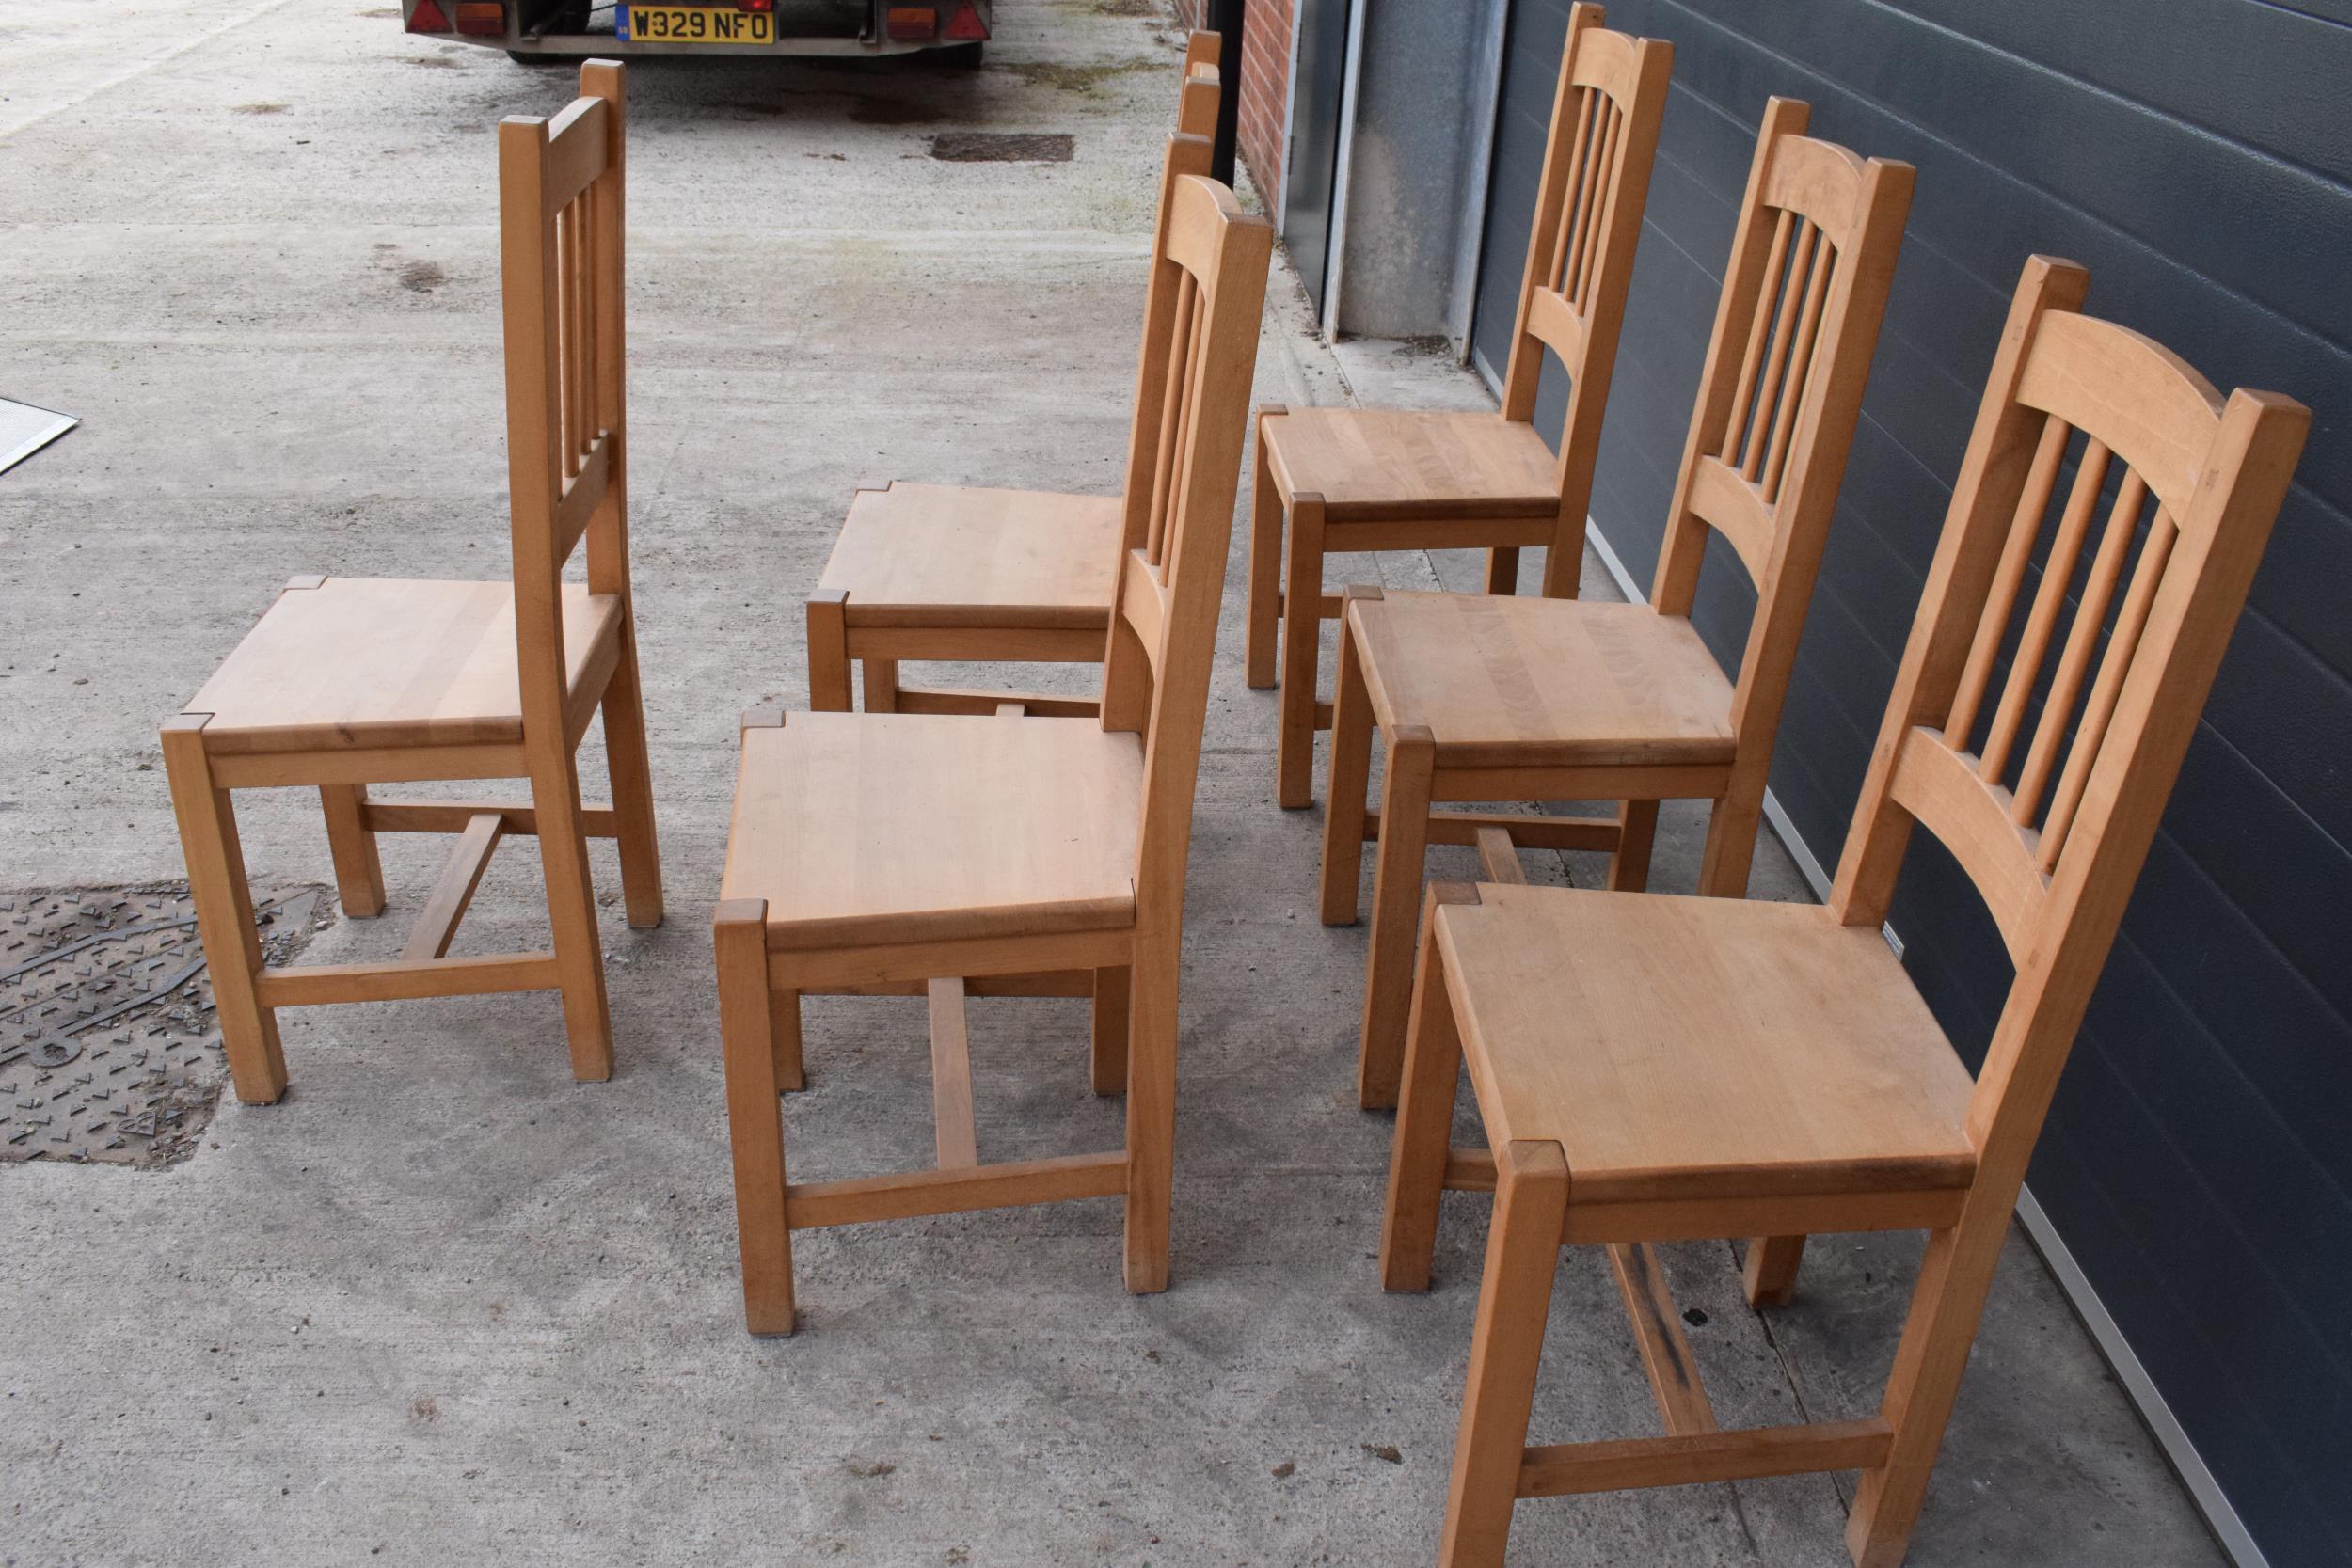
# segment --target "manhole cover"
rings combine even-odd
[[[40,1159],[155,1167],[183,1158],[213,1114],[227,1073],[193,909],[183,882],[141,887],[0,893],[0,1163]],[[320,886],[257,892],[257,911],[268,962],[284,962],[308,942],[322,906]]]
[[[1069,134],[1018,134],[953,132],[939,134],[932,138],[931,150],[934,159],[962,162],[1042,162],[1064,163],[1072,160],[1075,138]]]

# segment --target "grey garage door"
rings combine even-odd
[[[2352,5],[2344,0],[2173,0],[2164,7],[2037,0],[1611,0],[1611,25],[1672,40],[1677,63],[1599,463],[1594,515],[1637,578],[1651,570],[1758,115],[1774,92],[1811,101],[1816,133],[1919,168],[1910,230],[1772,773],[1776,795],[1824,862],[1838,851],[2010,291],[2028,252],[2065,254],[2091,270],[2090,309],[2157,336],[2220,385],[2282,389],[2314,406],[2313,437],[2066,1078],[2031,1176],[2031,1189],[2272,1564],[2352,1562]],[[1472,345],[1494,373],[1502,370],[1567,0],[1523,0],[1513,6]],[[1915,849],[1895,916],[1912,973],[1965,1053],[1980,1051],[2010,974],[1998,940],[1957,870],[1931,846]],[[1734,573],[1712,568],[1697,619],[1728,666],[1750,603]]]

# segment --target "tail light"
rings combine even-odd
[[[405,31],[416,34],[444,34],[452,31],[452,24],[437,0],[416,0],[415,7],[408,16],[405,24]]]
[[[891,5],[886,11],[886,33],[893,41],[929,41],[937,37],[939,30],[938,9],[931,6]]]
[[[458,0],[455,14],[455,30],[463,35],[502,37],[507,33],[505,7],[502,0]]]
[[[736,6],[739,10],[755,13],[764,13],[772,12],[774,6],[774,0],[736,0]]]
[[[991,36],[987,25],[973,0],[961,0],[941,34],[944,38],[957,40],[986,41]]]

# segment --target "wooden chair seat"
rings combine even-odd
[[[997,936],[1120,929],[1134,926],[1137,813],[1143,787],[1142,739],[1088,719],[795,713],[780,727],[746,727],[721,898],[765,900],[770,949],[986,939]]]
[[[398,746],[514,744],[524,739],[512,582],[329,578],[284,592],[186,706],[190,713],[208,713],[207,746],[215,753],[305,752]],[[622,599],[567,584],[562,600],[567,688],[576,693],[598,689],[614,654],[625,610]]]
[[[1348,599],[1348,620],[1378,726],[1425,725],[1444,764],[1596,766],[1728,763],[1733,756],[1732,687],[1686,617],[1660,615],[1645,605],[1434,593],[1407,593]]]
[[[1284,505],[1297,493],[1321,495],[1326,521],[1411,519],[1553,518],[1561,507],[1557,460],[1532,423],[1494,413],[1306,407],[1266,417],[1259,428],[1272,476]]]
[[[1963,1123],[1974,1082],[1878,931],[1842,926],[1821,906],[1504,885],[1480,885],[1479,902],[1438,905],[1435,927],[1479,1104],[1493,1143],[1552,1141],[1564,1149],[1576,1212],[1589,1206],[1871,1192],[1950,1193],[1966,1185],[1977,1161]]]
[[[895,483],[885,489],[858,491],[819,584],[819,592],[839,591],[848,626],[1070,629],[1100,634],[1106,630],[1119,562],[1123,513],[1121,498]]]

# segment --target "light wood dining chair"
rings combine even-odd
[[[1162,424],[1172,415],[1171,367],[1165,351],[1175,294],[1156,283],[1147,290],[1143,338],[1122,493],[1116,497],[898,483],[857,492],[830,560],[806,606],[811,706],[847,712],[859,665],[868,711],[991,713],[1000,700],[1021,700],[1037,715],[1087,716],[1098,710],[1094,699],[968,689],[901,688],[898,661],[1102,662],[1120,560],[1140,542],[1168,474],[1152,467],[1165,450]],[[1179,180],[1208,174],[1218,103],[1217,34],[1196,31],[1187,49],[1177,134],[1168,143],[1162,170],[1151,277],[1164,279],[1169,200]]]
[[[628,923],[658,926],[662,898],[628,562],[623,296],[625,97],[622,65],[592,59],[581,67],[581,95],[551,120],[510,117],[500,125],[501,218],[513,563],[511,583],[297,577],[160,737],[234,1088],[247,1103],[276,1101],[288,1082],[275,1013],[290,1006],[560,989],[575,1076],[583,1081],[611,1076],[611,1031],[586,838],[617,838]],[[386,903],[375,835],[386,832],[455,832],[459,839],[399,959],[293,968],[263,963],[230,792],[267,785],[318,788],[344,914],[373,917]],[[552,951],[451,957],[448,950],[496,845],[513,834],[537,837],[552,928]],[[526,777],[529,803],[371,799],[370,784]],[[580,800],[576,750],[601,711],[614,804],[589,808]],[[586,584],[564,583],[563,570],[585,539]]]
[[[1911,198],[1913,169],[1805,136],[1806,105],[1775,98],[1764,113],[1648,605],[1350,588],[1346,597],[1319,903],[1327,925],[1356,918],[1363,839],[1378,841],[1359,1053],[1359,1099],[1368,1109],[1395,1103],[1426,846],[1499,836],[1512,846],[1612,851],[1612,887],[1644,887],[1660,799],[1704,798],[1713,801],[1699,891],[1737,897],[1744,894],[1777,725],[1858,415]],[[1744,569],[1757,595],[1736,683],[1725,678],[1689,619],[1710,531]],[[1432,810],[1431,801],[1618,800],[1616,820]],[[1388,758],[1378,814],[1365,811],[1372,732],[1378,727]]]
[[[1172,191],[1159,284],[1174,302],[1155,350],[1176,367],[1156,470],[1166,475],[1138,542],[1120,561],[1099,718],[1035,716],[1008,702],[992,717],[937,713],[753,715],[747,721],[714,940],[747,1320],[755,1334],[790,1333],[795,1320],[789,1233],[800,1228],[1082,1197],[1124,1195],[1126,1285],[1138,1292],[1166,1288],[1183,903],[1195,779],[1272,235],[1263,220],[1243,215],[1226,187],[1188,175]],[[850,989],[929,994],[938,1168],[921,1173],[812,1182],[787,1181],[778,1092],[802,1085],[801,994]],[[1097,1093],[1127,1092],[1124,1150],[981,1164],[975,1136],[963,1002],[968,994],[1092,995],[1092,1077]]]
[[[2242,390],[2224,400],[2185,362],[2134,331],[2078,313],[2088,279],[2073,263],[2034,258],[2016,293],[1827,907],[1515,886],[1516,860],[1495,866],[1499,884],[1432,887],[1380,1251],[1387,1289],[1426,1288],[1441,1187],[1493,1190],[1495,1200],[1439,1560],[1447,1568],[1500,1565],[1516,1498],[1826,1470],[1860,1470],[1846,1542],[1861,1568],[1892,1568],[1903,1559],[2032,1148],[2299,454],[2310,415],[2290,399]],[[1650,1243],[1679,1239],[1914,1228],[1931,1233],[1883,1402],[1869,1415],[1737,1432],[1719,1431]],[[1525,1438],[1559,1247],[1608,1246],[1666,1431],[1663,1436],[1531,1448]],[[1880,933],[1914,825],[1930,832],[1967,875],[2006,942],[2015,976],[1974,1081]],[[1458,1069],[1464,1058],[1493,1151],[1448,1148]],[[1769,1301],[1792,1280],[1797,1246],[1788,1240],[1748,1255],[1750,1297]],[[2074,475],[2026,610],[2025,588],[2070,449]]]
[[[1487,547],[1489,594],[1516,593],[1520,547],[1545,546],[1544,594],[1573,598],[1578,585],[1595,462],[1673,62],[1670,43],[1605,30],[1599,4],[1576,4],[1570,14],[1500,410],[1488,413],[1265,406],[1259,412],[1246,616],[1248,685],[1276,686],[1279,627],[1278,801],[1285,809],[1311,804],[1313,735],[1332,721],[1318,698],[1321,622],[1340,614],[1340,599],[1323,593],[1326,555],[1344,551]],[[1532,423],[1547,348],[1571,381],[1557,457]]]

